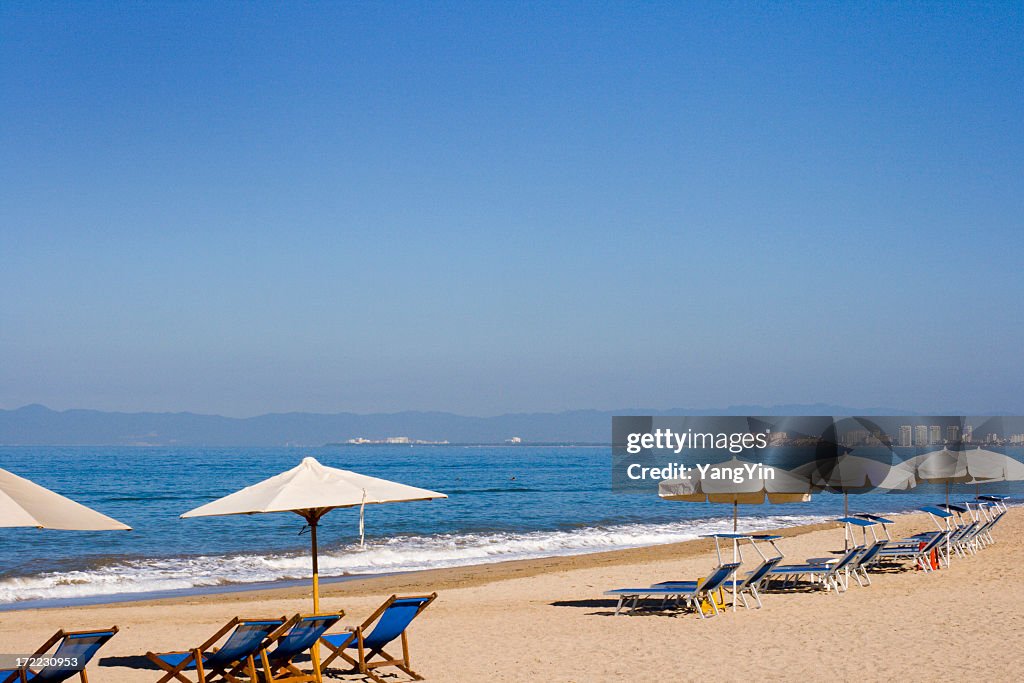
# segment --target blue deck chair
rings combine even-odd
[[[871,580],[867,570],[869,566],[877,563],[879,559],[879,553],[891,543],[887,539],[877,539],[846,566],[847,573],[853,576],[859,586],[871,585]],[[827,564],[824,558],[815,558],[807,560],[807,564]],[[844,583],[844,588],[848,586],[848,578]]]
[[[244,672],[251,682],[256,680],[255,657],[267,640],[279,635],[287,621],[285,617],[278,619],[245,619],[236,617],[230,621],[203,644],[191,650],[165,653],[148,652],[145,656],[165,672],[157,683],[166,683],[172,679],[185,683],[193,683],[184,673],[195,669],[197,683],[206,683],[220,678],[231,683],[240,683],[239,673]],[[228,637],[218,649],[215,645],[226,636]]]
[[[841,573],[865,551],[865,547],[861,544],[851,548],[834,563],[826,564],[809,562],[801,565],[781,565],[776,567],[769,572],[767,577],[769,581],[781,580],[784,586],[804,576],[813,583],[819,583],[826,591],[833,590],[837,594],[847,589],[841,577]]]
[[[311,672],[305,673],[294,664],[294,659],[299,655],[309,651],[326,631],[344,616],[344,611],[332,614],[310,615],[297,615],[291,618],[286,625],[286,631],[279,631],[280,637],[273,639],[259,651],[264,677],[267,683],[283,682],[300,683],[311,681],[321,683],[321,668],[314,661]]]
[[[1006,512],[995,502],[978,499],[974,502],[978,507],[985,520],[979,530],[978,537],[982,544],[987,546],[995,542],[991,532],[992,528],[997,524]]]
[[[377,675],[374,669],[391,666],[396,667],[415,680],[423,680],[421,676],[411,669],[407,634],[408,628],[415,618],[438,597],[436,592],[429,595],[400,597],[394,594],[387,600],[359,626],[349,632],[322,636],[320,641],[330,654],[323,660],[322,668],[326,669],[337,657],[345,660],[353,670],[379,683],[385,683],[384,679]],[[403,656],[397,658],[389,654],[383,649],[400,637]],[[348,654],[347,650],[355,650],[355,656]]]
[[[104,630],[67,632],[62,630],[54,634],[46,643],[33,653],[32,658],[41,658],[68,662],[73,661],[75,666],[47,666],[34,671],[26,665],[15,669],[0,669],[0,679],[6,683],[34,681],[41,683],[60,683],[78,674],[82,683],[88,683],[86,667],[98,650],[119,631],[116,626]],[[56,650],[51,654],[47,654],[56,645]]]
[[[940,531],[933,531],[898,541],[890,544],[877,553],[878,561],[910,560],[924,571],[932,571],[932,567],[928,557],[933,550],[937,550],[944,542],[948,532]]]
[[[744,607],[750,609],[745,596],[748,592],[755,600],[758,608],[763,607],[759,594],[758,588],[769,572],[783,560],[781,555],[764,559],[761,564],[751,572],[747,572],[736,585],[734,592],[732,586],[727,580],[723,586],[733,592],[733,603],[738,596]],[[656,584],[651,588],[676,587],[696,587],[696,582],[679,582],[669,581]]]
[[[719,614],[719,612],[712,593],[721,587],[741,564],[737,562],[721,564],[712,571],[704,582],[692,581],[674,581],[665,586],[657,586],[646,588],[626,588],[607,591],[603,594],[619,597],[615,615],[619,614],[624,606],[629,605],[629,614],[635,613],[642,600],[651,599],[660,599],[663,607],[671,602],[675,605],[682,603],[693,608],[698,614],[699,618],[707,618],[702,605],[702,600],[707,596],[712,608],[712,616]]]
[[[890,541],[887,539],[878,539],[850,564],[850,570],[860,586],[866,585],[860,582],[862,576],[867,585],[871,585],[871,581],[868,571],[868,567],[878,562],[879,558],[879,553],[889,545]]]
[[[942,503],[935,506],[941,509],[953,514],[956,521],[953,525],[953,531],[948,541],[952,550],[962,557],[966,557],[967,553],[976,554],[978,547],[976,536],[982,525],[981,521],[975,518],[973,512],[968,505]]]

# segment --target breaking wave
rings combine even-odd
[[[320,549],[321,577],[346,577],[492,563],[501,561],[573,555],[686,541],[708,533],[731,530],[732,519],[718,518],[659,524],[624,524],[552,531],[471,533],[410,536],[368,542],[365,547],[350,545]],[[309,553],[242,554],[115,560],[84,569],[0,578],[0,605],[28,601],[57,601],[171,591],[186,591],[213,587],[307,579],[310,571]],[[827,518],[822,516],[779,515],[744,519],[743,530],[749,531],[816,523]]]

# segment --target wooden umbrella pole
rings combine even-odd
[[[849,549],[849,524],[844,522],[844,553]],[[844,489],[844,517],[849,517],[848,497],[848,493],[846,489]]]
[[[306,518],[310,528],[312,556],[313,609],[314,614],[320,614],[318,556],[318,550],[317,529],[319,520],[324,512],[316,510],[311,510]],[[315,681],[320,683],[321,679],[320,663],[319,640],[310,649],[311,660]]]
[[[317,535],[318,517],[312,516],[309,518],[312,552],[312,571],[313,593],[313,605],[314,613],[319,614],[319,587],[318,564],[318,544]]]

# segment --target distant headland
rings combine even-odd
[[[894,408],[857,408],[824,404],[759,406],[745,405],[705,409],[677,408],[666,409],[628,408],[613,410],[577,410],[543,413],[513,413],[489,417],[464,416],[445,412],[415,411],[364,414],[350,413],[274,413],[245,418],[238,418],[183,412],[170,413],[146,412],[128,413],[78,409],[56,411],[37,404],[0,412],[0,445],[241,446],[286,446],[307,447],[344,444],[361,439],[364,445],[401,436],[411,444],[512,445],[514,437],[524,444],[583,444],[608,443],[612,415],[911,415],[920,413]]]

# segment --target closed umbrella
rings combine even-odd
[[[106,530],[131,530],[129,526],[6,470],[0,468],[0,527],[34,527],[42,529],[79,530],[85,531]]]
[[[292,469],[182,514],[181,518],[280,512],[294,513],[305,519],[310,529],[312,554],[313,598],[314,611],[319,613],[319,592],[317,526],[322,516],[333,509],[377,504],[447,498],[445,494],[335,468],[327,467],[308,456],[299,465]]]

